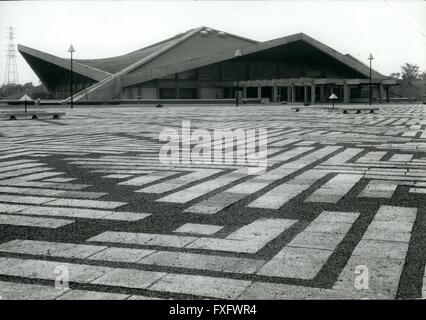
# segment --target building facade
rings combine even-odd
[[[73,83],[74,101],[148,100],[167,99],[231,99],[237,94],[242,98],[261,98],[270,102],[278,102],[282,101],[319,103],[327,101],[330,94],[335,93],[341,101],[347,103],[368,101],[370,84],[370,68],[348,54],[344,55],[316,40],[302,33],[264,42],[259,42],[206,27],[200,27],[139,50],[121,56],[103,59],[73,60]],[[19,44],[19,51],[49,91],[58,99],[68,100],[70,93],[70,60],[54,56]],[[371,70],[371,86],[374,99],[382,101],[389,100],[389,87],[397,84],[395,80],[387,78],[376,71]]]

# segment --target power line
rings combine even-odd
[[[416,31],[421,34],[424,38],[426,38],[426,34],[421,30],[414,25],[403,15],[395,8],[387,1],[389,0],[384,0],[387,5],[393,10],[409,25]]]

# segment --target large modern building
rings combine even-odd
[[[333,91],[343,103],[368,101],[370,82],[370,68],[348,54],[342,54],[305,34],[300,33],[264,42],[260,42],[206,27],[199,27],[139,50],[120,56],[101,59],[74,60],[73,65],[74,101],[110,101],[120,99],[154,100],[159,99],[220,99],[235,98],[236,92],[244,98],[260,98],[274,102],[280,101],[317,103],[326,101]],[[19,51],[49,91],[58,99],[70,99],[70,59],[60,58],[19,44]],[[389,100],[389,87],[396,84],[395,80],[386,77],[372,69],[371,78],[374,99],[382,101]]]

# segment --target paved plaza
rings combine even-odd
[[[60,120],[0,120],[0,299],[371,299],[414,299],[426,296],[426,105],[408,105],[383,105],[378,113],[345,114],[318,110],[291,111],[288,106],[199,106],[154,108],[150,107],[78,107],[70,111]],[[267,129],[268,157],[266,173],[251,174],[245,165],[237,163],[211,164],[184,163],[169,165],[159,162],[159,150],[166,143],[159,140],[159,133],[166,128],[180,129],[183,121],[190,120],[192,129]]]

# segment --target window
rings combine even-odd
[[[161,88],[159,89],[160,99],[176,99],[176,89],[174,88]]]

